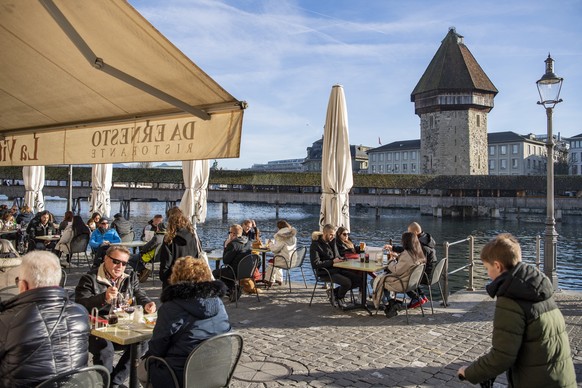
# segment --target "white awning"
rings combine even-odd
[[[91,164],[102,163],[186,160],[239,157],[244,102],[238,101],[186,57],[125,1],[115,0],[86,1],[70,0],[0,0],[0,127],[0,165]]]

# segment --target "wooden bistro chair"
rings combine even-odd
[[[241,335],[237,333],[230,332],[212,337],[202,342],[192,350],[184,366],[184,387],[208,388],[223,387],[228,387],[242,353],[243,343],[243,339]],[[174,372],[167,362],[162,358],[154,356],[149,356],[146,361],[148,368],[148,374],[147,379],[149,384],[150,378],[150,364],[155,361],[158,362],[167,369],[172,379],[173,388],[179,388],[178,380]]]
[[[307,287],[305,276],[302,267],[304,260],[306,256],[306,247],[300,247],[295,250],[291,254],[289,260],[280,255],[275,255],[273,259],[273,268],[275,269],[271,272],[271,276],[269,280],[269,284],[272,284],[273,277],[274,271],[276,268],[282,269],[286,271],[286,279],[289,285],[289,289],[291,293],[291,278],[290,273],[291,269],[296,268],[300,268],[305,287]],[[285,263],[281,263],[282,260]],[[279,262],[276,260],[279,259]]]

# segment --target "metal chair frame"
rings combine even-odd
[[[448,258],[442,258],[434,267],[433,272],[431,277],[427,284],[429,291],[431,310],[432,315],[434,315],[433,301],[432,288],[433,285],[438,284],[438,285],[442,300],[445,301],[445,300],[442,288],[440,284],[440,278],[441,280],[443,270],[446,265]],[[425,278],[428,278],[428,274],[424,273]]]
[[[409,324],[408,310],[408,306],[406,300],[407,292],[416,290],[419,287],[421,279],[424,274],[425,264],[419,264],[412,268],[408,282],[409,283],[405,286],[401,276],[398,276],[393,274],[389,274],[385,277],[383,282],[382,287],[387,290],[393,292],[397,294],[403,294],[403,303],[405,307],[406,316],[407,324]],[[401,287],[393,287],[387,284],[388,279],[397,279]],[[422,304],[420,306],[423,318],[425,316]]]
[[[67,245],[68,251],[69,251],[68,255],[70,259],[69,264],[72,264],[72,261],[75,254],[77,255],[77,266],[81,265],[80,264],[80,254],[84,254],[88,266],[91,266],[92,262],[90,258],[87,254],[87,247],[89,246],[90,236],[89,234],[79,234],[81,235],[74,236],[71,240]],[[80,245],[78,249],[73,249],[78,247],[76,244],[81,244],[83,242],[84,248]],[[71,271],[71,265],[68,266],[69,272]]]
[[[260,260],[259,256],[256,254],[249,254],[240,260],[237,266],[237,271],[234,271],[233,267],[227,264],[223,264],[219,269],[219,278],[223,278],[225,279],[234,281],[235,285],[234,292],[237,293],[235,303],[235,307],[238,307],[238,301],[239,297],[238,292],[242,292],[240,289],[240,280],[249,278],[252,279],[256,268]],[[230,278],[222,275],[222,269],[229,267],[234,275],[234,278]],[[259,293],[256,291],[257,301],[260,302]],[[246,263],[250,260],[252,260],[252,263]]]
[[[195,386],[199,388],[212,387],[216,387],[216,385],[205,385],[200,383],[200,374],[197,372],[195,381],[190,381],[190,369],[200,365],[201,362],[210,367],[215,369],[209,373],[216,377],[216,373],[211,373],[217,370],[225,372],[224,379],[222,379],[220,387],[228,387],[241,356],[244,342],[241,334],[230,332],[211,337],[203,341],[192,350],[188,357],[184,366],[184,387]],[[217,363],[215,359],[211,357],[216,354],[212,350],[216,343],[226,341],[230,344],[236,344],[236,348],[231,353],[235,357],[230,359],[230,363],[228,365]],[[149,356],[146,361],[148,368],[147,379],[149,387],[150,377],[150,362],[157,361],[163,364],[168,370],[172,379],[172,383],[175,388],[179,387],[178,379],[174,371],[164,358],[154,356]],[[192,373],[197,371],[193,368]],[[224,361],[224,359],[219,360]]]
[[[330,302],[333,307],[335,307],[335,298],[333,290],[335,288],[331,274],[327,268],[321,268],[327,273],[324,275],[318,275],[317,273],[317,269],[313,268],[312,268],[315,280],[315,284],[312,293],[309,305],[311,307],[315,292],[316,288],[320,281],[325,283],[329,282],[332,291],[331,294],[331,298]]]
[[[274,271],[277,267],[286,271],[286,279],[289,285],[289,291],[292,292],[291,285],[291,281],[290,270],[294,268],[300,268],[305,287],[307,287],[305,276],[302,267],[307,251],[306,247],[297,247],[292,253],[288,259],[281,255],[275,255],[273,259],[273,270],[269,279],[269,284],[272,284],[272,280],[274,273]],[[278,258],[282,259],[285,263],[285,266],[276,265],[276,259]]]
[[[85,387],[98,388],[108,388],[110,383],[110,374],[106,367],[99,365],[95,365],[63,372],[52,378],[37,385],[36,388],[51,388],[57,386],[61,388],[72,388],[79,387],[79,381],[72,380],[76,375],[83,374],[88,374],[93,371],[98,372],[94,374],[100,377],[100,381],[93,381],[91,385],[84,385]],[[86,383],[89,381],[82,381],[82,383]]]

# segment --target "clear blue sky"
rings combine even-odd
[[[219,159],[219,166],[233,170],[272,160],[306,157],[306,147],[322,136],[327,104],[332,86],[337,83],[344,85],[349,115],[350,143],[377,146],[379,137],[384,145],[393,141],[419,138],[419,119],[410,100],[411,93],[451,26],[464,37],[465,43],[499,91],[488,124],[489,132],[513,131],[520,134],[547,132],[545,110],[536,104],[539,98],[535,83],[544,73],[544,61],[550,51],[555,61],[555,72],[565,79],[561,97],[565,101],[556,107],[554,114],[554,132],[567,137],[582,133],[582,21],[582,0],[549,1],[529,0],[485,2],[481,1],[301,0],[130,0],[131,4],[185,54],[236,98],[250,103],[245,113],[240,159]]]

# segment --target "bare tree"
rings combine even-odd
[[[140,162],[138,163],[137,164],[137,168],[151,168],[153,167],[153,163],[151,162]]]

